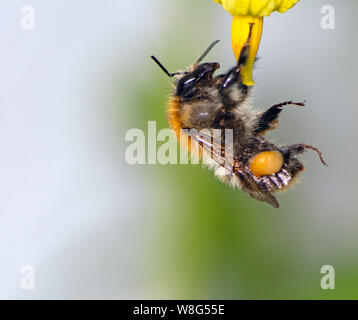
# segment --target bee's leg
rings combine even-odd
[[[247,41],[241,51],[240,56],[237,63],[237,66],[231,69],[224,77],[220,87],[220,91],[223,92],[223,91],[239,81],[240,85],[244,86],[241,80],[241,76],[240,73],[242,68],[243,68],[247,61],[249,54],[249,42],[251,34],[252,26],[251,24],[250,27],[250,32]]]
[[[323,158],[322,155],[321,151],[317,148],[311,145],[309,145],[301,143],[302,144],[297,144],[289,146],[283,148],[283,152],[285,160],[285,162],[289,162],[289,161],[297,156],[302,154],[309,149],[315,151],[318,155],[323,165],[328,166],[328,165]]]
[[[283,107],[289,105],[304,106],[306,102],[298,103],[291,101],[285,101],[287,102],[280,103],[273,106],[259,116],[258,119],[254,132],[261,135],[265,134],[267,130],[272,130],[276,128],[278,123],[278,117],[281,112]]]
[[[250,33],[248,38],[241,52],[236,66],[230,70],[227,74],[220,76],[220,80],[219,91],[222,98],[223,103],[225,106],[225,112],[233,108],[239,104],[245,101],[248,95],[249,87],[243,84],[241,77],[241,70],[246,63],[249,56],[249,42],[251,34],[252,24],[250,27]]]
[[[244,64],[238,64],[237,66],[233,68],[225,75],[224,74],[223,80],[220,87],[220,91],[223,92],[223,91],[231,86],[236,83],[242,84],[241,77],[240,73],[242,68]]]
[[[238,65],[230,70],[226,75],[222,75],[220,81],[220,85],[219,92],[221,96],[222,101],[225,107],[225,112],[230,110],[239,104],[244,102],[246,99],[249,91],[249,87],[248,87],[242,83],[240,71],[241,71],[242,65]]]
[[[221,87],[219,91],[221,96],[222,101],[225,107],[225,111],[228,111],[232,109],[245,101],[248,95],[250,88],[242,83],[241,78],[240,71],[237,69],[232,69],[228,74],[224,76]],[[236,86],[232,85],[236,84]]]

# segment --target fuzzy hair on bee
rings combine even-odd
[[[241,189],[252,197],[278,208],[279,204],[274,194],[285,189],[292,184],[297,177],[305,168],[297,157],[309,149],[316,151],[322,163],[327,166],[319,150],[311,145],[302,143],[286,146],[279,146],[265,139],[265,133],[276,128],[279,115],[284,107],[288,105],[304,106],[304,103],[289,101],[277,104],[271,107],[266,111],[256,111],[248,104],[251,88],[242,83],[240,71],[248,60],[250,35],[235,66],[226,73],[214,76],[214,72],[220,68],[219,63],[202,63],[202,61],[209,52],[219,41],[213,42],[200,58],[183,72],[170,73],[153,55],[152,58],[169,77],[174,79],[174,89],[169,98],[167,112],[169,125],[175,132],[179,140],[184,129],[189,138],[200,144],[203,150],[202,154],[203,162],[213,169],[220,181]],[[212,129],[232,130],[232,148],[228,150],[224,141],[217,147],[210,136],[198,133],[204,130],[214,130]],[[230,154],[230,163],[223,164],[217,160],[222,155],[224,147],[224,153]],[[225,140],[225,135],[221,140]]]

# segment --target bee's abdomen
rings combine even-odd
[[[280,171],[273,175],[257,177],[249,171],[238,171],[234,173],[239,179],[241,183],[244,188],[253,191],[258,191],[268,193],[284,190],[286,188],[290,185],[300,172],[304,170],[303,165],[299,161],[295,159],[298,162],[294,165],[284,164]]]
[[[283,166],[280,171],[273,175],[267,176],[263,176],[255,179],[260,189],[260,191],[268,192],[272,192],[281,190],[285,188],[289,185],[291,181],[293,176],[289,169],[284,166]]]

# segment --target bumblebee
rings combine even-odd
[[[157,64],[169,77],[174,79],[174,88],[168,103],[167,113],[169,125],[175,132],[179,140],[184,131],[190,138],[202,147],[201,155],[204,163],[215,169],[215,174],[221,181],[241,189],[255,199],[268,203],[274,207],[279,209],[279,204],[274,194],[287,188],[305,168],[297,157],[302,154],[308,149],[314,150],[319,156],[322,163],[327,166],[319,150],[311,145],[302,143],[286,146],[279,146],[267,140],[264,136],[267,131],[275,129],[278,123],[278,118],[283,108],[288,105],[304,106],[304,102],[300,103],[289,101],[274,105],[264,112],[252,110],[248,103],[251,88],[243,84],[240,73],[248,58],[250,35],[235,66],[225,74],[214,76],[215,71],[220,68],[219,63],[202,63],[202,61],[218,41],[213,42],[198,60],[183,72],[170,73],[153,55],[152,58]],[[199,133],[204,129],[232,130],[232,148],[226,148],[225,136],[222,135],[221,143],[213,142],[212,135]],[[219,161],[223,155],[231,161]]]

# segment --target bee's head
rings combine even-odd
[[[219,41],[219,39],[211,44],[208,48],[195,63],[191,66],[189,71],[170,73],[167,70],[153,55],[152,58],[165,73],[170,77],[175,77],[176,81],[176,96],[182,96],[187,97],[191,96],[197,92],[198,87],[206,85],[210,83],[213,78],[213,73],[221,66],[217,63],[200,63],[210,51]]]
[[[183,96],[188,97],[194,95],[197,91],[199,86],[204,86],[210,84],[212,79],[213,79],[213,75],[216,70],[220,68],[219,63],[204,63],[202,64],[194,65],[193,71],[189,72],[185,72],[177,76],[178,80],[176,87],[176,96]]]

